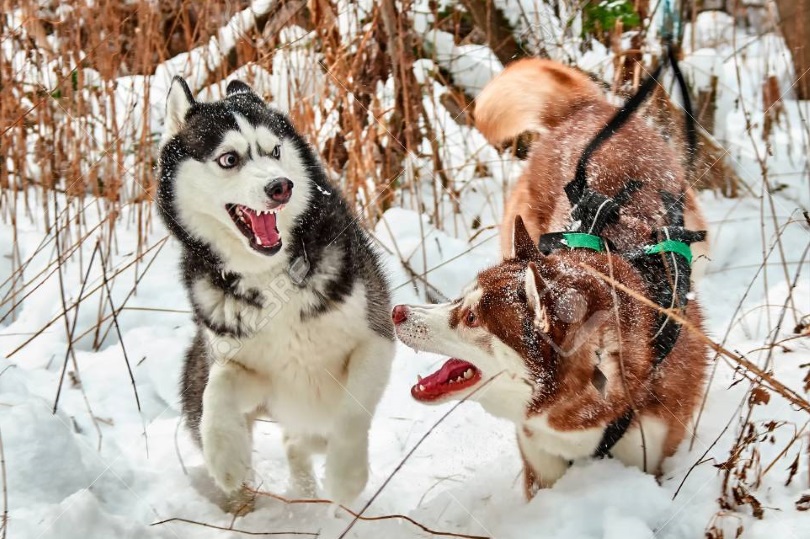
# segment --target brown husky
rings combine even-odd
[[[706,349],[699,337],[685,328],[662,363],[657,366],[653,344],[657,331],[656,312],[637,299],[649,293],[639,269],[615,253],[565,249],[545,256],[536,248],[539,235],[564,230],[570,223],[570,205],[562,189],[571,180],[582,149],[616,112],[585,74],[553,62],[534,59],[516,62],[482,91],[476,110],[477,125],[491,142],[504,141],[530,129],[540,133],[531,150],[529,164],[508,204],[501,240],[505,259],[499,266],[482,271],[458,301],[440,305],[398,305],[392,313],[398,338],[413,348],[451,357],[439,370],[419,380],[411,390],[415,400],[436,403],[470,396],[492,414],[514,421],[524,465],[527,496],[554,483],[575,459],[609,455],[656,474],[664,457],[672,455],[688,431],[705,382]],[[633,179],[642,184],[622,208],[621,219],[605,227],[603,237],[622,252],[648,243],[652,229],[665,224],[667,212],[660,193],[686,194],[686,228],[702,227],[702,219],[678,158],[657,131],[635,116],[603,144],[589,160],[588,186],[613,198]],[[694,328],[701,326],[700,306],[693,299],[683,314]]]
[[[464,398],[489,379],[495,378],[471,397],[492,414],[514,421],[524,463],[526,492],[529,497],[539,488],[550,486],[566,471],[571,461],[596,455],[610,426],[630,414],[629,428],[614,444],[609,453],[624,462],[657,474],[663,458],[672,455],[689,430],[705,381],[706,349],[696,334],[685,329],[662,364],[655,368],[652,341],[655,330],[655,312],[631,295],[611,286],[611,277],[640,296],[647,292],[638,271],[620,256],[583,250],[564,251],[545,256],[540,253],[518,216],[515,228],[514,255],[495,267],[482,271],[458,301],[439,305],[397,305],[392,313],[398,338],[415,349],[451,356],[438,371],[420,379],[410,391],[415,399],[431,404]],[[691,301],[684,316],[697,328],[701,325],[698,302]]]

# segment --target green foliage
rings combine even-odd
[[[633,0],[601,0],[587,3],[583,12],[583,32],[587,35],[601,36],[606,33],[609,33],[616,25],[620,21],[624,30],[631,29],[639,26],[641,21],[634,4]]]

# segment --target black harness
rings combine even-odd
[[[543,255],[565,249],[585,249],[615,252],[612,243],[601,235],[605,227],[619,221],[622,207],[643,184],[637,180],[632,180],[613,198],[590,189],[587,180],[587,164],[594,152],[624,124],[652,91],[664,66],[663,61],[610,121],[591,141],[580,156],[574,179],[566,185],[565,192],[571,206],[572,224],[567,231],[544,234],[539,240],[539,248]],[[672,309],[681,312],[686,308],[691,282],[691,244],[705,239],[705,233],[684,229],[684,192],[674,194],[661,190],[660,195],[667,210],[668,225],[654,230],[647,245],[629,252],[618,253],[632,264],[643,277],[650,298],[663,309]],[[659,312],[652,344],[655,351],[654,367],[658,367],[674,347],[680,334],[681,326],[666,313]],[[686,83],[678,66],[674,49],[670,43],[667,53],[668,59],[680,87],[686,116],[686,138],[689,155],[688,166],[692,170],[696,145],[696,132]],[[631,408],[607,426],[593,456],[600,457],[610,456],[610,451],[626,432],[633,421],[635,411]]]

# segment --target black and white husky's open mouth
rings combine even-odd
[[[277,214],[284,208],[283,204],[269,210],[255,210],[241,204],[227,204],[226,209],[239,230],[249,241],[250,246],[255,250],[266,255],[272,255],[277,253],[283,244],[277,226]]]
[[[481,379],[481,371],[469,362],[456,358],[449,358],[440,369],[424,378],[420,377],[417,383],[411,388],[411,394],[414,399],[424,402],[428,402],[471,387],[478,383]]]

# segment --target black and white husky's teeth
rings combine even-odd
[[[239,204],[235,204],[235,212],[238,217],[243,217],[245,212],[251,212],[257,215],[264,215],[275,214],[280,212],[284,209],[286,205],[281,205],[275,208],[269,209],[259,210],[255,210],[247,206]]]

